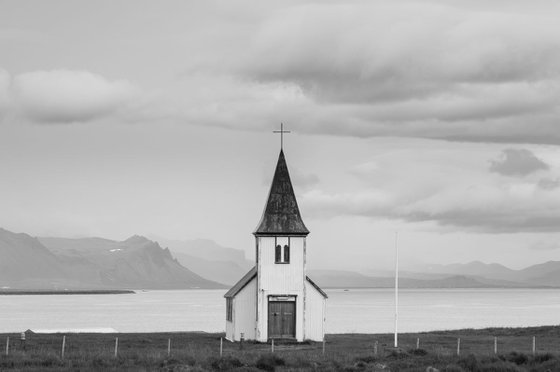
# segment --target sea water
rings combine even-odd
[[[0,296],[0,332],[20,332],[28,329],[45,332],[139,332],[192,331],[223,332],[225,325],[225,303],[223,290],[163,290],[159,291],[138,291],[134,294],[92,295],[20,295]],[[400,332],[413,332],[448,329],[494,327],[517,327],[560,324],[560,289],[401,289],[399,293],[398,322]],[[395,297],[392,289],[359,289],[339,290],[328,290],[326,333],[389,333],[394,330],[395,308]]]

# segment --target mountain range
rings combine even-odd
[[[161,238],[157,238],[158,242],[169,249],[178,262],[184,266],[189,268],[201,276],[206,278],[210,278],[215,281],[229,285],[233,285],[254,266],[254,263],[246,259],[243,251],[237,249],[222,247],[212,240],[202,239],[179,241],[181,240],[168,240]]]
[[[23,233],[13,233],[0,228],[0,288],[21,289],[172,289],[199,288],[226,288],[225,285],[202,277],[183,266],[174,258],[168,249],[164,249],[157,243],[140,236],[135,236],[123,241],[116,241],[98,238],[71,239],[65,238],[35,238]]]
[[[161,238],[150,239],[135,235],[123,241],[117,241],[100,238],[78,238],[35,237],[22,233],[14,233],[0,228],[0,288],[25,289],[149,289],[228,288],[239,280],[255,263],[246,259],[243,251],[222,246],[211,240],[168,240]],[[531,266],[521,270],[514,270],[496,263],[487,264],[479,261],[463,264],[435,265],[423,265],[399,273],[399,285],[403,288],[511,288],[560,287],[560,261],[553,261]],[[363,272],[333,270],[309,270],[308,275],[322,288],[385,288],[394,286],[394,272],[372,271]]]

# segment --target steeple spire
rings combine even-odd
[[[292,235],[305,236],[310,233],[305,226],[301,217],[289,174],[283,150],[281,149],[266,205],[261,219],[257,228],[254,233],[256,235]]]

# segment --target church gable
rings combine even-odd
[[[255,265],[247,274],[246,274],[231,288],[224,295],[225,298],[233,298],[237,294],[248,284],[254,279],[256,278],[257,274],[257,269]]]
[[[307,282],[309,282],[314,289],[322,295],[325,299],[328,298],[327,294],[313,281],[307,276],[306,277]]]

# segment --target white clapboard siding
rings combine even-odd
[[[234,325],[233,321],[227,321],[226,319],[226,339],[230,341],[234,341]]]
[[[305,285],[306,287],[305,334],[305,340],[322,341],[324,336],[324,329],[326,314],[326,301],[322,294],[310,283],[306,281]]]
[[[233,341],[240,341],[242,332],[244,335],[244,339],[255,339],[256,311],[256,295],[257,291],[256,284],[256,278],[254,278],[239,292],[237,294],[233,300],[233,318],[234,322],[232,331]]]
[[[259,237],[259,277],[260,281],[259,285],[260,289],[267,291],[272,291],[278,294],[287,294],[292,291],[303,291],[304,259],[304,237],[290,237],[290,264],[279,264],[275,263],[275,241],[274,237]],[[284,245],[287,244],[288,238],[278,238],[278,244]]]

